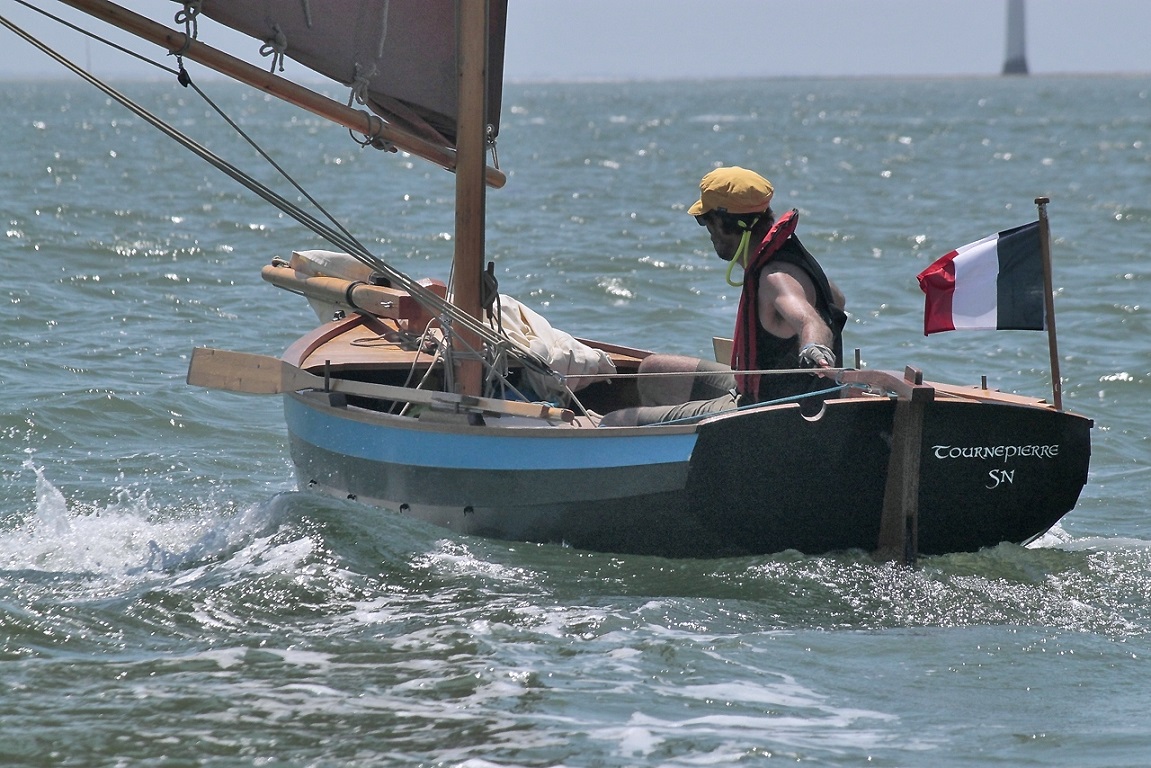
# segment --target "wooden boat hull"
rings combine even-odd
[[[517,541],[564,544],[583,549],[680,557],[713,557],[797,550],[808,553],[877,548],[890,450],[895,401],[885,398],[855,398],[830,401],[819,418],[807,419],[794,404],[720,415],[693,425],[587,429],[511,426],[432,423],[351,407],[338,397],[316,391],[285,394],[285,413],[300,487],[411,515],[459,533]],[[1024,543],[1044,533],[1074,506],[1088,475],[1091,420],[1049,408],[943,399],[929,403],[925,418],[919,493],[919,551],[924,554],[970,551],[1004,542]]]

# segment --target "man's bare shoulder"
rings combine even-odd
[[[780,262],[767,264],[760,273],[760,288],[776,292],[789,292],[800,288],[806,293],[814,294],[814,284],[809,276],[802,268],[787,262]]]

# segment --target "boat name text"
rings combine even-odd
[[[1005,463],[1012,458],[1032,458],[1049,459],[1058,457],[1060,445],[1056,444],[1049,445],[1008,445],[986,446],[963,446],[935,445],[932,450],[936,459],[942,460],[953,459],[968,459],[989,460],[1002,459]]]

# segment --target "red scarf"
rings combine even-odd
[[[759,370],[757,358],[758,302],[759,273],[794,231],[798,222],[798,211],[793,209],[777,220],[768,232],[745,268],[744,281],[736,321],[730,366],[734,372]],[[757,374],[745,374],[735,373],[738,391],[755,399],[758,395],[761,376]]]

